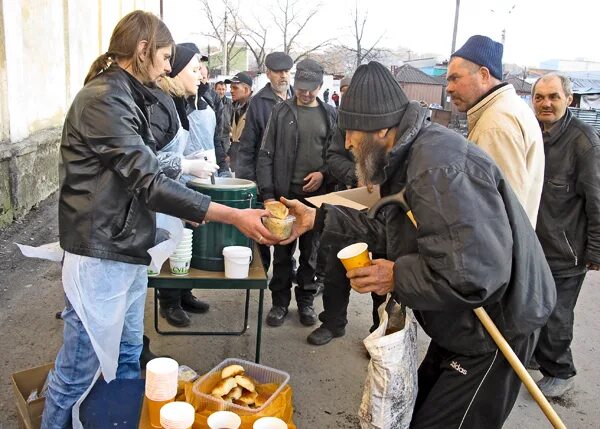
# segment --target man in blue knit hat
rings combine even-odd
[[[544,151],[542,135],[533,111],[516,93],[512,85],[502,81],[502,65],[503,45],[485,36],[476,35],[469,38],[463,46],[452,54],[447,73],[447,92],[460,112],[466,112],[469,132],[468,139],[478,145],[494,159],[503,172],[526,212],[533,226],[535,227],[542,189],[544,173]]]

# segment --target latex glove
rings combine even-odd
[[[203,159],[182,159],[181,163],[182,169],[183,174],[196,176],[196,177],[205,179],[208,178],[220,168],[217,164],[207,161]]]

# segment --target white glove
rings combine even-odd
[[[203,159],[181,159],[182,174],[191,175],[204,179],[208,178],[220,168],[217,164],[207,161]]]

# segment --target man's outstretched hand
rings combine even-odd
[[[357,292],[362,293],[374,292],[378,295],[385,295],[393,291],[394,287],[394,262],[384,259],[375,259],[370,266],[355,269],[347,272],[347,278],[349,278],[351,287]]]
[[[278,244],[286,245],[292,242],[301,235],[313,228],[317,209],[309,207],[298,200],[288,200],[282,197],[281,196],[280,201],[289,208],[289,214],[295,216],[296,219],[294,223],[292,232],[289,238]]]

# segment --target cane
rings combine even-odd
[[[558,415],[552,407],[524,366],[494,323],[484,308],[480,307],[473,310],[478,319],[479,319],[517,375],[555,429],[566,429],[566,427]],[[396,194],[382,199],[369,210],[368,216],[373,218],[383,205],[394,204],[400,206],[415,227],[417,229],[417,223],[411,210],[404,197],[405,189]]]

